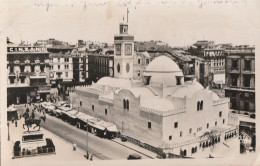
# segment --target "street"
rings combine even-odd
[[[90,133],[88,135],[88,149],[89,153],[93,154],[93,156],[98,158],[102,160],[121,159],[122,159],[126,160],[129,155],[129,154],[136,153],[142,156],[143,159],[148,159],[148,157],[128,148],[121,145],[110,140],[98,137]],[[55,117],[56,116],[50,116],[48,113],[46,116],[46,122],[41,121],[41,127],[42,127],[48,130],[58,136],[62,138],[71,143],[71,147],[75,141],[77,145],[77,146],[85,150],[86,148],[86,131],[79,129],[60,119]],[[23,106],[16,106],[17,109],[19,114],[23,114],[24,112],[25,107]],[[40,113],[36,112],[36,117],[40,116]]]

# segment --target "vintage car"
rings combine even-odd
[[[139,155],[134,153],[132,154],[130,154],[127,159],[130,160],[134,160],[141,159],[143,158]]]

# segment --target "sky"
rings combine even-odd
[[[3,11],[5,16],[1,23],[3,35],[8,36],[10,40],[17,43],[22,40],[32,42],[43,39],[53,38],[75,44],[78,39],[95,41],[113,43],[113,35],[119,33],[119,23],[125,21],[127,8],[129,8],[129,33],[135,36],[135,41],[160,40],[165,42],[172,46],[185,46],[193,44],[198,40],[212,40],[216,43],[231,43],[235,45],[244,44],[255,45],[258,40],[260,29],[260,15],[258,11],[260,2],[256,1],[228,0],[226,2],[221,0],[202,0],[194,1],[184,0],[178,1],[156,0],[157,4],[151,1],[141,0],[141,4],[134,0],[117,1],[115,2],[91,0],[87,1],[83,0],[55,0],[29,0],[25,2],[18,0],[10,0],[4,7]],[[219,4],[216,1],[223,2]]]

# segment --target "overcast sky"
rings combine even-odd
[[[213,40],[217,43],[247,44],[254,45],[259,37],[260,23],[259,1],[237,1],[236,5],[231,3],[223,4],[215,4],[210,0],[202,0],[194,1],[191,5],[188,0],[182,0],[184,4],[180,3],[159,5],[140,5],[132,1],[129,7],[129,33],[134,35],[136,41],[153,40],[161,40],[168,43],[172,46],[184,46],[192,44],[198,40]],[[5,13],[3,34],[9,37],[11,41],[18,42],[22,40],[33,42],[39,39],[43,39],[54,38],[60,40],[67,41],[75,44],[78,39],[89,40],[104,42],[113,43],[113,35],[119,33],[119,23],[123,21],[123,14],[126,21],[126,11],[127,7],[121,3],[119,6],[116,2],[110,5],[99,5],[92,0],[86,2],[83,0],[77,0],[73,1],[67,0],[60,1],[42,0],[43,1],[30,0],[25,4],[13,0],[5,5]],[[201,9],[200,5],[201,2],[211,2],[211,4],[204,4]],[[51,6],[47,9],[46,2],[50,2]]]

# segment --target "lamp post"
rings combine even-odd
[[[11,123],[7,122],[8,130],[8,141],[10,141],[9,126],[10,124]]]
[[[86,128],[87,126],[86,130],[87,134],[86,132],[86,156],[85,154],[86,159],[89,159],[88,148],[88,118],[87,120],[87,124]]]

